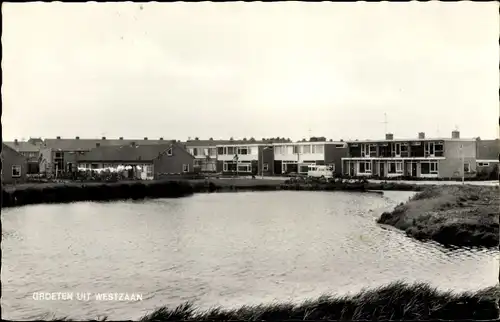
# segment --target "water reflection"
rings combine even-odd
[[[2,211],[4,230],[3,236],[2,303],[5,316],[11,319],[24,319],[49,312],[58,315],[84,319],[93,318],[100,314],[108,315],[112,319],[137,318],[147,311],[161,305],[176,305],[185,300],[194,300],[203,307],[215,305],[236,306],[243,304],[256,304],[277,299],[298,301],[330,292],[338,293],[357,292],[362,288],[382,285],[400,279],[429,282],[438,287],[457,291],[478,289],[495,284],[498,274],[498,251],[470,249],[445,249],[433,243],[422,243],[408,238],[398,231],[382,228],[374,222],[381,213],[408,199],[413,193],[389,192],[383,196],[372,194],[280,191],[276,192],[221,194],[200,194],[189,198],[135,202],[97,203],[80,203],[61,205],[37,205]],[[144,294],[144,301],[139,303],[82,301],[52,302],[35,301],[30,297],[34,291],[103,292],[139,292]]]

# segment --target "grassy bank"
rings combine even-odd
[[[180,179],[176,180],[140,181],[119,182],[111,183],[99,182],[45,183],[34,183],[2,187],[2,207],[9,207],[45,203],[62,203],[84,201],[107,201],[131,199],[183,197],[199,192],[261,191],[292,190],[304,190],[327,191],[341,190],[354,191],[387,190],[397,190],[416,191],[421,190],[422,186],[409,184],[395,183],[367,183],[352,182],[320,183],[308,184],[304,183],[296,184],[287,184],[280,180],[252,179],[213,179],[207,180],[201,179],[185,180]]]
[[[386,320],[491,320],[498,319],[498,299],[500,295],[500,290],[497,286],[475,292],[456,294],[448,292],[440,292],[425,284],[408,285],[403,283],[394,283],[381,288],[363,291],[355,295],[340,297],[325,296],[296,305],[286,303],[254,306],[244,306],[238,309],[228,310],[216,308],[205,311],[198,310],[192,305],[187,303],[172,309],[164,307],[158,309],[142,318],[142,322],[187,320],[196,321],[236,320],[241,321],[271,321],[294,320],[365,320],[369,321]]]
[[[106,201],[126,199],[142,199],[147,197],[154,198],[171,198],[187,196],[194,193],[193,186],[187,182],[179,181],[153,181],[149,182],[131,182],[109,183],[76,183],[54,184],[40,184],[24,185],[20,187],[5,187],[2,191],[2,207],[9,207],[45,203],[62,203],[82,201]]]
[[[391,212],[386,212],[378,219],[378,223],[391,225],[405,231],[407,235],[420,240],[433,240],[444,245],[489,247],[498,247],[499,241],[499,218],[498,213],[500,204],[498,187],[487,187],[466,185],[464,186],[438,186],[426,187],[424,191],[416,195],[406,203],[398,206]]]

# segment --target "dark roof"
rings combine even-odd
[[[115,146],[128,145],[134,142],[138,145],[150,145],[165,144],[172,141],[170,140],[145,140],[141,139],[137,140],[131,139],[88,139],[45,139],[44,143],[45,147],[52,148],[57,150],[66,151],[88,151],[96,147],[97,142],[102,146]]]
[[[18,152],[39,152],[40,148],[37,146],[29,142],[23,141],[16,141],[18,142],[12,141],[14,142],[2,142],[6,145]]]
[[[169,148],[174,147],[175,149],[175,153],[181,152],[190,155],[182,146],[173,142],[164,144],[142,145],[131,146],[133,145],[113,146],[104,146],[95,148],[90,151],[78,156],[78,161],[109,161],[122,162],[145,161],[152,161],[168,150]]]
[[[476,145],[477,152],[476,157],[476,159],[481,160],[497,160],[499,159],[500,147],[500,142],[497,138],[496,140],[477,140]]]
[[[3,157],[3,150],[9,150],[14,154],[21,158],[26,159],[24,156],[14,149],[10,147],[10,146],[5,143],[7,142],[2,142],[2,159]]]

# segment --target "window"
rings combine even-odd
[[[13,165],[12,168],[12,177],[15,178],[21,177],[21,166],[19,165]]]
[[[55,155],[56,158],[62,158],[63,157],[63,153],[61,152],[56,152]]]
[[[434,142],[425,142],[424,146],[424,150],[425,156],[434,156],[435,151],[435,147]]]
[[[299,146],[295,145],[294,147],[293,145],[293,152],[294,154],[298,154],[299,152]]]
[[[249,154],[248,152],[248,148],[246,147],[239,147],[237,150],[237,154],[245,155]]]
[[[370,144],[369,147],[369,156],[374,157],[378,156],[377,155],[377,148],[376,144]]]
[[[392,156],[399,156],[397,157],[401,156],[401,144],[399,143],[393,143],[392,146],[391,150],[392,154]]]
[[[470,165],[469,163],[464,163],[464,172],[467,173],[471,172]]]
[[[324,153],[324,146],[322,145],[316,145],[315,153]]]
[[[251,164],[250,163],[248,164],[238,164],[238,172],[251,172],[252,168]]]
[[[441,142],[439,142],[434,145],[435,155],[439,157],[444,155],[444,144]]]
[[[275,154],[284,154],[284,148],[286,147],[282,146],[275,146]]]
[[[231,155],[234,154],[235,154],[235,148],[233,147],[227,147],[227,154]]]
[[[436,162],[424,162],[422,163],[421,164],[421,174],[425,174],[423,175],[430,174],[438,174],[438,163]]]
[[[167,155],[170,156],[172,156],[172,148],[169,148],[167,151]]]
[[[309,167],[311,166],[308,165],[303,165],[299,166],[299,173],[307,173],[309,171]]]
[[[183,164],[183,172],[189,172],[189,164]]]
[[[436,162],[431,162],[430,165],[430,170],[431,174],[437,174],[438,172],[438,163]]]
[[[345,148],[345,144],[336,144],[335,147],[338,148]]]
[[[198,154],[198,150],[199,149],[195,148],[193,150],[193,156],[197,156]]]
[[[490,165],[489,162],[480,162],[476,164],[478,165],[476,166],[482,167],[486,167]]]
[[[208,148],[204,148],[203,151],[203,155],[208,156],[206,155],[210,155],[209,154]]]
[[[201,167],[202,165],[203,160],[201,159],[195,159],[193,163],[195,167]]]
[[[146,165],[146,169],[147,177],[153,177],[153,166],[151,165]]]
[[[402,162],[396,162],[396,172],[398,173],[402,173],[403,171],[403,166]]]
[[[217,152],[217,149],[215,148],[210,148],[209,151],[209,155],[212,156],[216,156]]]
[[[311,153],[311,145],[304,145],[303,148],[303,152],[304,154],[308,154]]]
[[[358,172],[363,173],[371,173],[371,162],[360,162],[360,171]]]
[[[264,163],[263,166],[263,171],[268,171],[269,167],[268,168],[268,163]]]

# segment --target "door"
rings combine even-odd
[[[412,162],[411,165],[411,173],[412,177],[416,177],[417,175],[417,164],[414,162]]]
[[[350,165],[349,175],[351,176],[355,176],[355,170],[354,166],[355,166],[354,162],[350,162],[349,167]]]
[[[385,177],[384,167],[384,163],[383,162],[379,162],[379,176],[381,177]]]

